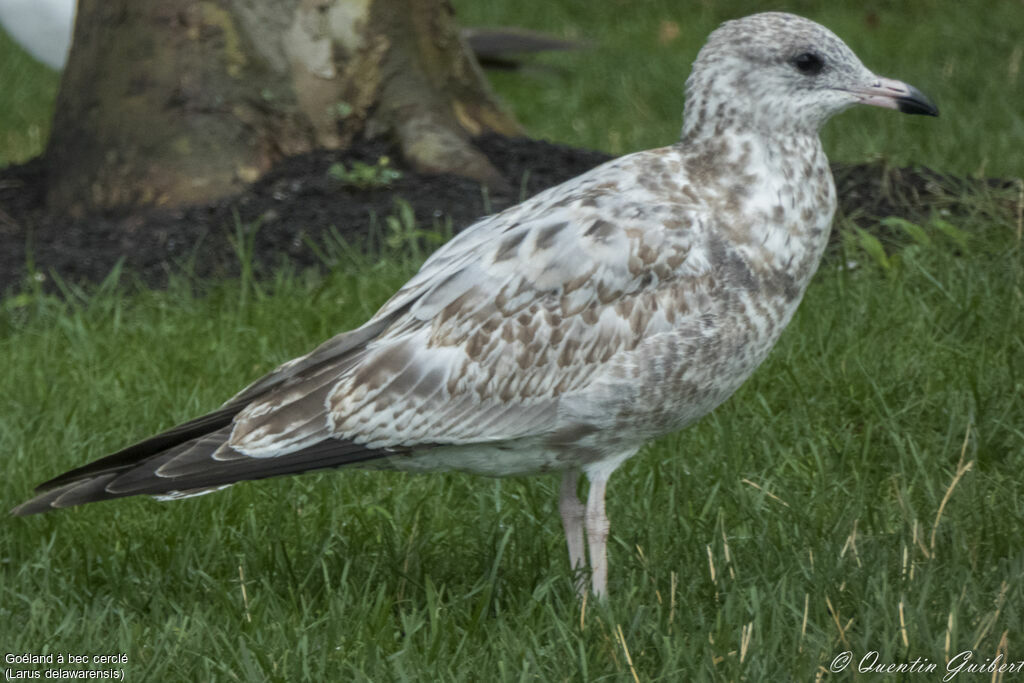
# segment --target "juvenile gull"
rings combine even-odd
[[[457,470],[497,476],[563,471],[559,505],[573,570],[585,569],[584,527],[594,594],[607,593],[605,486],[611,473],[647,440],[692,424],[729,397],[761,363],[793,315],[826,245],[836,201],[834,185],[817,130],[830,116],[858,102],[932,116],[938,111],[920,92],[905,83],[876,76],[830,31],[806,19],[784,13],[765,13],[722,24],[699,53],[687,82],[684,128],[679,144],[621,157],[472,226],[443,247],[364,326],[336,337],[258,380],[215,411],[44,483],[36,497],[12,511],[18,516],[139,493],[179,499],[245,480],[349,465],[416,471]],[[591,484],[585,505],[576,495],[581,470]]]

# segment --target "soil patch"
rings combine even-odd
[[[386,229],[385,217],[396,214],[398,202],[408,203],[420,228],[429,229],[449,222],[456,233],[486,214],[496,212],[540,191],[574,177],[611,158],[607,154],[535,140],[488,135],[476,142],[513,189],[488,193],[476,182],[454,176],[418,173],[403,166],[398,151],[384,141],[365,141],[344,152],[320,151],[286,159],[243,194],[213,204],[173,210],[153,208],[122,215],[98,214],[75,219],[46,212],[44,203],[45,175],[40,161],[0,169],[0,294],[20,289],[30,276],[50,287],[55,276],[72,283],[99,283],[118,262],[148,286],[163,287],[171,273],[184,271],[202,279],[237,275],[240,265],[236,250],[238,226],[256,227],[249,239],[256,271],[265,273],[285,261],[300,267],[323,265],[317,247],[339,235],[350,242],[363,243],[368,235]],[[881,163],[833,166],[840,198],[839,222],[845,217],[868,229],[881,230],[884,241],[899,239],[878,225],[878,218],[895,215],[917,222],[938,211],[956,214],[974,210],[970,199],[1010,185],[1013,181],[957,179],[926,169],[893,168]],[[381,157],[389,157],[389,167],[401,173],[385,186],[372,187],[338,179],[329,171],[335,164],[377,166]]]

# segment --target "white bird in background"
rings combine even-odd
[[[63,70],[72,38],[77,0],[0,0],[0,22],[10,37],[35,58],[56,70]]]
[[[42,484],[36,497],[12,511],[19,516],[140,493],[171,499],[204,493],[243,480],[345,466],[419,471],[457,470],[496,476],[562,471],[560,506],[572,569],[585,570],[588,546],[593,592],[602,597],[607,591],[605,488],[610,474],[649,440],[692,424],[728,398],[763,361],[794,313],[827,244],[837,193],[817,132],[828,118],[857,102],[931,116],[938,110],[921,92],[902,82],[876,76],[834,34],[814,22],[787,13],[765,13],[727,22],[709,36],[687,81],[683,135],[679,144],[621,157],[477,223],[447,243],[361,328],[334,337],[307,355],[284,364],[210,413]],[[585,505],[576,496],[580,471],[591,483]]]
[[[59,71],[65,67],[73,34],[78,0],[0,0],[0,23],[11,38],[36,59]],[[521,65],[517,56],[526,53],[578,49],[583,45],[579,42],[562,39],[539,32],[512,27],[500,28],[463,28],[460,33],[483,66],[510,69]]]

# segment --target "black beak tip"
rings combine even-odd
[[[910,93],[897,99],[898,111],[907,114],[918,115],[939,116],[939,109],[930,99],[918,90],[914,88],[910,88]]]

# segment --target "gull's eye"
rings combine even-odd
[[[811,52],[804,52],[793,58],[791,62],[797,70],[806,75],[817,75],[824,69],[824,62],[822,58],[816,54]]]

